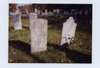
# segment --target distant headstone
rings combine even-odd
[[[10,15],[12,15],[14,27],[15,30],[20,29],[22,29],[21,18],[21,13],[16,11],[15,13],[10,13]]]
[[[30,25],[32,25],[31,30],[31,53],[37,52],[44,51],[47,49],[47,28],[48,28],[47,24],[48,24],[47,20],[41,19],[35,19],[37,20],[32,20],[32,24]]]
[[[42,16],[44,16],[44,12],[42,12]]]
[[[45,13],[45,15],[48,15],[48,10],[46,8]]]
[[[61,41],[61,46],[62,46],[66,43],[68,43],[70,46],[73,42],[75,33],[77,24],[75,23],[73,17],[69,17],[69,19],[64,23],[63,24],[62,36]]]
[[[44,16],[42,15],[42,11],[40,9],[40,17]]]
[[[40,15],[40,10],[37,11],[38,15]]]
[[[76,12],[75,11],[73,8],[71,11],[71,15],[72,15]]]
[[[29,28],[31,28],[33,22],[32,21],[36,19],[37,19],[37,13],[30,13],[29,16],[29,22],[30,20],[29,24]]]
[[[88,10],[85,10],[85,15],[89,14],[88,13]]]
[[[58,14],[56,9],[53,10],[54,14],[54,18],[56,22],[57,20]]]
[[[35,13],[39,12],[38,11],[35,7]]]
[[[76,16],[78,13],[78,9],[75,9],[75,12],[74,12]]]
[[[80,9],[79,14],[82,15],[82,10],[81,11]]]
[[[56,9],[53,9],[53,13],[57,12]]]
[[[64,17],[64,13],[63,10],[60,10],[60,18],[63,18]]]
[[[27,9],[26,10],[27,17],[29,17],[29,13]]]
[[[58,15],[60,12],[60,10],[58,8],[57,11]]]
[[[48,11],[48,15],[51,15],[54,14],[50,11],[49,13]]]

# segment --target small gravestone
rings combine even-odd
[[[57,11],[58,15],[60,12],[60,10],[58,8]]]
[[[29,17],[29,13],[27,9],[26,10],[27,17]]]
[[[75,11],[75,9],[72,9],[71,11],[71,15],[74,15]]]
[[[44,16],[44,12],[42,12],[42,16]]]
[[[32,20],[32,24],[30,25],[32,25],[31,30],[31,53],[37,52],[44,51],[47,49],[47,45],[46,47],[47,43],[47,24],[48,24],[47,20],[41,19],[34,19],[36,20]]]
[[[53,9],[53,13],[57,12],[56,9]]]
[[[88,10],[85,10],[85,15],[89,14],[88,13]]]
[[[76,29],[77,24],[75,22],[73,18],[74,17],[69,17],[69,19],[64,23],[63,24],[62,36],[61,41],[61,46],[62,46],[67,43],[68,43],[70,46],[72,42],[73,42]]]
[[[35,7],[35,13],[39,12],[38,11]]]
[[[82,10],[81,11],[80,9],[79,14],[82,15]]]
[[[39,11],[38,9],[37,14],[40,15],[40,10]]]
[[[40,17],[44,16],[42,15],[42,11],[40,11]]]
[[[31,28],[33,22],[32,21],[36,19],[37,19],[37,13],[30,13],[29,16],[29,28]]]
[[[50,10],[48,13],[48,15],[52,15],[53,14]]]
[[[48,10],[46,8],[45,13],[45,15],[48,15]]]
[[[60,10],[60,18],[63,18],[64,17],[64,13],[63,10]]]
[[[15,13],[10,13],[10,15],[12,15],[14,27],[15,30],[20,29],[22,29],[21,18],[21,13],[16,11]]]

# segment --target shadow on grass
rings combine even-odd
[[[51,46],[55,48],[53,49],[59,49],[60,50],[65,52],[66,54],[66,58],[69,58],[76,63],[91,63],[92,58],[91,60],[91,58],[92,57],[86,54],[84,54],[80,52],[66,48],[65,48],[62,50],[59,48],[61,47],[55,44],[52,44],[48,43],[48,47]],[[9,41],[9,46],[12,46],[16,48],[21,50],[22,51],[23,51],[35,59],[37,62],[42,63],[48,63],[46,62],[45,61],[40,59],[36,56],[30,53],[30,45],[21,41],[15,40],[17,41]]]
[[[13,30],[14,28],[13,27],[9,27],[9,31]]]
[[[29,29],[29,27],[23,26],[22,27],[22,28]]]
[[[13,46],[13,47],[21,50],[22,51],[23,51],[32,57],[38,62],[40,63],[44,63],[46,62],[40,59],[36,56],[30,53],[30,45],[24,42],[16,40],[17,41],[9,41],[9,46]]]
[[[60,50],[65,52],[66,54],[66,58],[69,58],[76,63],[91,63],[92,58],[91,60],[91,58],[92,57],[86,54],[84,54],[80,52],[66,48],[65,48],[62,50],[59,48],[61,47],[55,44],[52,44],[48,43],[48,46],[51,46],[55,48],[53,49],[59,49]]]

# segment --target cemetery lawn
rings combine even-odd
[[[30,52],[30,44],[31,46],[30,41],[31,43],[30,37],[29,20],[27,16],[25,14],[21,16],[22,24],[23,29],[21,30],[14,30],[13,25],[13,21],[11,16],[9,16],[9,38],[8,42],[9,40],[8,51],[8,62],[11,63],[91,63],[92,61],[92,24],[90,23],[91,19],[90,17],[80,17],[76,18],[77,26],[75,35],[74,39],[74,43],[70,49],[66,47],[65,49],[61,50],[60,49],[61,38],[62,30],[63,23],[67,20],[68,17],[67,16],[63,16],[65,17],[63,18],[58,17],[58,21],[55,21],[54,17],[52,16],[54,15],[48,16],[44,16],[40,18],[44,19],[47,19],[48,21],[48,37],[47,50],[45,51],[32,54]],[[41,17],[37,17],[39,18]]]

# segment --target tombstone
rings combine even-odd
[[[35,7],[35,13],[39,12],[38,11]]]
[[[42,15],[42,11],[40,9],[40,17],[44,16]]]
[[[48,15],[48,10],[46,8],[45,13],[45,15]]]
[[[47,49],[47,27],[48,29],[47,24],[48,24],[47,20],[41,19],[35,19],[37,20],[32,20],[32,24],[30,25],[32,25],[31,30],[31,53],[37,52],[44,51]]]
[[[26,8],[26,14],[29,14],[28,10]]]
[[[52,15],[53,14],[50,10],[48,13],[48,15]]]
[[[78,9],[75,9],[75,13],[74,11],[75,15],[78,15]]]
[[[81,11],[80,9],[79,14],[82,15],[82,10]]]
[[[37,14],[40,15],[40,10],[39,11],[38,9]]]
[[[56,9],[53,9],[53,13],[57,12]]]
[[[42,16],[44,16],[44,14],[46,13],[42,12]]]
[[[77,24],[75,23],[73,17],[69,17],[69,19],[66,19],[68,20],[64,23],[63,24],[62,36],[61,41],[61,46],[64,46],[64,44],[68,43],[70,46],[73,42],[75,33]]]
[[[30,13],[29,16],[29,22],[30,20],[29,25],[30,30],[33,22],[32,21],[36,19],[37,19],[37,13]]]
[[[64,17],[64,13],[63,10],[60,10],[60,18],[63,18]]]
[[[57,15],[57,10],[55,9],[53,10],[54,14],[54,18],[56,22],[57,21],[58,13]]]
[[[29,17],[29,13],[27,9],[26,10],[27,17]]]
[[[22,29],[21,18],[21,13],[17,11],[14,13],[11,12],[10,15],[12,15],[14,27],[15,30],[20,29]]]
[[[88,10],[85,10],[85,15],[89,14],[88,13]]]
[[[60,12],[60,10],[58,8],[57,11],[58,15]]]
[[[71,11],[71,15],[74,15],[75,11],[75,9],[72,9]]]

